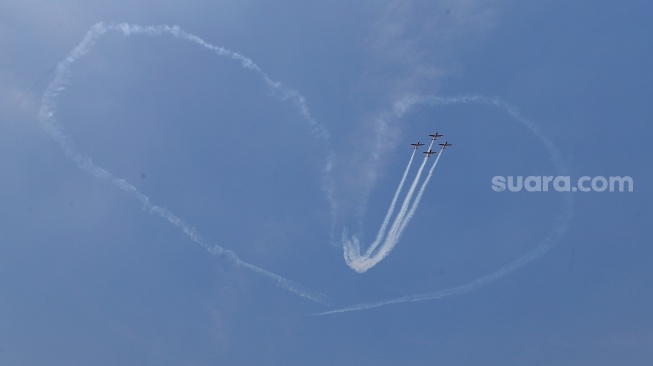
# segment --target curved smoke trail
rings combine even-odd
[[[175,26],[149,26],[131,25],[126,23],[116,24],[97,23],[91,27],[81,42],[57,66],[54,78],[44,91],[38,116],[39,121],[43,127],[59,145],[67,157],[79,167],[97,178],[109,181],[115,186],[129,194],[143,205],[143,209],[164,219],[185,233],[187,237],[207,250],[210,254],[224,257],[235,266],[245,268],[263,277],[282,288],[307,299],[326,305],[333,301],[326,295],[309,289],[297,283],[242,260],[232,251],[217,244],[212,245],[202,238],[195,228],[168,210],[152,203],[148,197],[127,181],[116,177],[111,173],[75,151],[70,138],[65,135],[55,118],[56,100],[59,94],[64,91],[70,74],[72,65],[90,51],[95,42],[108,31],[120,32],[127,37],[133,34],[153,36],[169,35],[198,45],[220,56],[227,57],[241,63],[242,67],[258,74],[280,99],[289,101],[295,106],[302,117],[309,125],[314,135],[328,146],[329,134],[325,127],[312,118],[306,105],[304,97],[296,91],[288,88],[268,77],[253,61],[238,53],[222,47],[215,46]],[[325,188],[330,201],[332,185],[328,177],[332,164],[333,155],[329,153],[325,170]]]
[[[515,271],[534,260],[543,256],[557,245],[569,227],[573,214],[573,195],[565,194],[563,207],[555,222],[551,231],[547,237],[538,244],[536,248],[494,272],[461,285],[437,291],[406,296],[374,302],[362,303],[323,312],[316,315],[325,315],[370,309],[387,305],[411,302],[440,299],[445,297],[464,294],[475,290],[499,279]],[[565,175],[567,169],[556,146],[544,135],[536,124],[522,115],[516,107],[498,99],[475,95],[452,97],[430,96],[413,96],[401,99],[394,106],[395,113],[399,119],[415,105],[424,104],[435,106],[443,106],[457,104],[467,104],[476,103],[490,105],[502,109],[509,115],[529,129],[547,149],[551,160],[558,175]]]
[[[377,249],[385,234],[385,231],[401,191],[414,156],[415,152],[413,153],[392,201],[390,206],[375,240],[365,252],[363,256],[360,253],[360,242],[356,235],[349,238],[345,231],[342,240],[344,257],[348,266],[357,272],[362,273],[373,267],[385,258],[394,248],[398,243],[402,235],[415,213],[426,187],[432,176],[433,172],[439,161],[443,149],[441,149],[419,191],[414,201],[413,196],[425,167],[428,160],[428,156],[425,157],[419,168],[399,211],[396,216],[388,233],[383,241],[383,244]],[[436,139],[432,139],[427,151],[430,151]]]

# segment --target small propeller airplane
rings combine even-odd
[[[422,153],[426,154],[426,156],[427,158],[431,156],[433,154],[437,154],[437,152],[435,151],[430,150]]]
[[[414,148],[414,149],[418,149],[419,147],[425,145],[423,144],[418,141],[417,143],[410,144],[415,147]]]
[[[443,135],[438,133],[437,131],[435,134],[430,134],[429,136],[433,139],[431,140],[435,140],[439,137],[442,137]]]
[[[447,148],[445,147],[452,146],[452,144],[450,144],[447,142],[443,143],[438,144],[443,147],[441,149],[443,150]]]

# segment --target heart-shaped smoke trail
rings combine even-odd
[[[69,159],[82,169],[100,179],[108,181],[118,188],[128,193],[142,204],[145,211],[163,218],[182,231],[194,242],[206,249],[209,253],[223,257],[237,267],[244,268],[262,276],[276,285],[300,296],[325,305],[331,304],[332,300],[328,296],[240,259],[234,252],[217,244],[212,244],[203,238],[194,227],[170,211],[152,203],[150,198],[124,179],[119,178],[76,151],[70,139],[55,119],[57,97],[65,89],[73,64],[90,51],[97,40],[108,32],[118,32],[124,35],[169,36],[193,43],[219,56],[230,58],[240,63],[242,67],[256,73],[278,98],[292,103],[302,118],[310,127],[313,134],[323,145],[321,150],[326,152],[326,156],[322,179],[324,191],[331,206],[331,213],[334,217],[337,206],[333,197],[334,186],[331,175],[335,159],[329,143],[329,134],[326,128],[312,117],[303,96],[297,92],[268,77],[252,60],[236,52],[213,45],[196,36],[186,32],[175,26],[143,26],[124,23],[116,24],[97,23],[91,28],[81,42],[57,66],[55,76],[44,92],[38,118],[43,127],[56,141]],[[418,207],[422,195],[442,154],[441,150],[415,198],[413,196],[426,163],[425,158],[394,221],[386,235],[386,231],[414,158],[413,153],[375,240],[362,256],[357,236],[349,238],[343,235],[343,248],[347,265],[361,273],[377,264],[395,247]],[[444,290],[370,303],[354,305],[322,313],[328,314],[367,309],[390,304],[428,300],[465,293],[474,290],[506,275],[543,255],[555,246],[566,230],[572,215],[572,198],[567,194],[564,207],[550,235],[533,250],[495,272],[463,285]],[[395,115],[400,119],[412,106],[421,104],[441,105],[477,103],[490,105],[503,109],[516,120],[530,129],[549,151],[552,161],[560,174],[565,170],[558,151],[552,142],[545,137],[533,122],[523,117],[515,107],[501,101],[480,96],[447,97],[429,96],[415,96],[399,100],[394,107]]]

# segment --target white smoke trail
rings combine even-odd
[[[393,107],[396,116],[400,118],[415,105],[424,104],[435,106],[444,106],[458,104],[471,104],[476,103],[490,105],[502,109],[509,115],[529,129],[543,144],[550,154],[551,161],[557,169],[566,170],[559,151],[555,144],[545,136],[534,122],[522,116],[517,107],[496,98],[492,98],[479,95],[464,95],[451,97],[447,97],[431,95],[415,95],[403,98],[395,103]]]
[[[541,257],[557,246],[569,227],[573,214],[573,196],[565,193],[563,206],[549,235],[534,249],[494,272],[476,279],[465,284],[433,292],[429,292],[374,302],[356,304],[316,314],[318,316],[370,309],[392,304],[440,299],[445,297],[459,295],[473,291],[497,280],[519,269],[532,261]],[[567,168],[563,162],[559,150],[541,131],[535,123],[521,115],[517,108],[498,99],[475,95],[452,97],[428,96],[413,96],[405,98],[395,103],[395,113],[400,119],[413,105],[422,104],[440,106],[477,103],[490,105],[502,109],[517,121],[527,127],[543,144],[549,153],[551,161],[559,175],[566,175]]]
[[[414,149],[404,173],[396,191],[394,195],[389,208],[380,228],[374,241],[366,251],[365,253],[365,257],[370,257],[383,238],[391,217],[394,211],[397,201],[402,189],[406,179],[416,153],[418,149]]]
[[[399,226],[408,207],[413,193],[415,189],[426,162],[425,157],[410,188],[400,210],[395,218],[391,227],[380,248],[376,252],[369,255],[361,256],[360,251],[360,243],[356,235],[350,239],[343,235],[343,251],[346,264],[359,273],[363,273],[377,264],[387,256],[396,243],[392,241],[394,234]]]
[[[387,305],[411,302],[415,302],[439,299],[450,296],[459,295],[470,292],[497,280],[520,268],[534,260],[541,257],[556,246],[568,228],[571,219],[573,215],[573,201],[571,195],[566,195],[564,212],[558,216],[558,222],[552,233],[536,247],[536,248],[496,271],[465,284],[433,292],[429,292],[375,302],[357,304],[328,311],[316,314],[317,315],[325,315],[370,309]]]
[[[370,246],[362,257],[360,251],[360,242],[356,236],[349,238],[347,234],[343,232],[343,251],[346,263],[357,272],[362,273],[373,267],[385,258],[394,248],[397,244],[401,235],[414,215],[420,200],[438,162],[439,156],[436,159],[429,172],[428,176],[422,185],[418,193],[417,199],[413,202],[412,198],[420,179],[429,156],[425,157],[403,202],[399,212],[395,218],[391,227],[380,248],[376,250],[382,239],[397,200],[406,177],[410,163],[405,172],[399,187],[396,192],[387,214],[374,242]],[[431,151],[431,149],[435,140],[432,140],[427,151]],[[411,162],[415,153],[414,151],[411,157]],[[407,218],[404,217],[408,214]]]
[[[402,235],[415,213],[427,185],[439,160],[441,155],[439,154],[430,169],[426,179],[424,180],[416,198],[412,201],[412,192],[416,186],[421,174],[421,171],[429,157],[424,158],[423,164],[418,173],[416,178],[407,197],[401,212],[397,216],[383,246],[378,251],[372,260],[367,262],[371,264],[370,267],[376,264],[385,258],[394,248],[398,243]],[[410,210],[405,210],[411,202]],[[431,151],[432,142],[427,151]]]
[[[414,180],[407,194],[389,232],[386,240],[386,244],[392,241],[398,228],[402,225],[401,224],[411,202],[412,197],[416,188],[424,168],[428,160],[428,156],[425,156],[417,172]],[[432,141],[427,151],[430,151],[433,143]]]
[[[64,90],[71,72],[71,66],[91,49],[97,39],[109,31],[121,31],[126,37],[135,34],[142,34],[151,36],[168,35],[197,44],[213,52],[219,56],[226,56],[240,62],[243,67],[258,73],[269,87],[280,95],[281,99],[291,101],[309,124],[315,136],[328,144],[329,135],[325,128],[311,117],[303,97],[298,93],[272,80],[251,60],[238,53],[208,43],[198,37],[183,31],[178,27],[162,26],[144,26],[126,24],[108,25],[98,23],[91,27],[81,42],[58,64],[54,78],[44,92],[38,116],[41,125],[59,145],[67,157],[80,168],[100,179],[107,180],[139,201],[143,205],[143,209],[166,220],[186,234],[191,240],[204,248],[211,254],[224,257],[235,266],[247,269],[262,276],[282,288],[300,296],[328,306],[332,301],[327,295],[308,289],[304,286],[242,260],[232,251],[217,244],[212,245],[202,238],[195,228],[168,210],[151,203],[149,198],[126,180],[115,177],[110,172],[94,163],[90,158],[85,158],[73,148],[73,144],[58,125],[55,118],[56,98]],[[325,171],[327,175],[331,168],[332,158],[330,153]]]
[[[412,197],[414,193],[428,158],[424,157],[423,161],[418,170],[414,180],[395,219],[381,248],[373,256],[374,260],[370,262],[371,266],[370,267],[376,264],[386,257],[396,244],[395,238],[397,230],[402,226],[403,219],[410,205]]]
[[[424,159],[409,190],[399,213],[394,221],[383,248],[379,251],[384,251],[383,258],[388,255],[391,250],[393,249],[397,242],[396,237],[397,232],[401,227],[405,227],[404,222],[404,217],[408,210],[411,200],[420,178],[423,170],[428,160],[428,153],[424,158]],[[427,152],[431,151],[433,144],[435,140],[432,140],[427,150]]]
[[[399,241],[403,232],[413,217],[420,202],[426,187],[430,180],[441,156],[444,149],[441,150],[434,162],[415,199],[405,219],[404,219],[394,235],[393,240],[395,243]]]

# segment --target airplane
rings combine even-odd
[[[430,150],[422,153],[426,154],[426,156],[427,158],[431,156],[429,155],[436,154],[438,153],[435,151]]]
[[[410,145],[414,146],[414,149],[418,149],[419,147],[425,145],[423,144],[418,141],[418,142]]]
[[[428,135],[433,139],[431,140],[435,140],[439,137],[442,137],[443,135],[438,133],[437,131],[435,134]]]
[[[447,148],[445,147],[452,146],[452,144],[450,144],[447,142],[443,143],[445,144],[440,143],[439,145],[443,146],[442,147],[441,149],[443,150]]]

